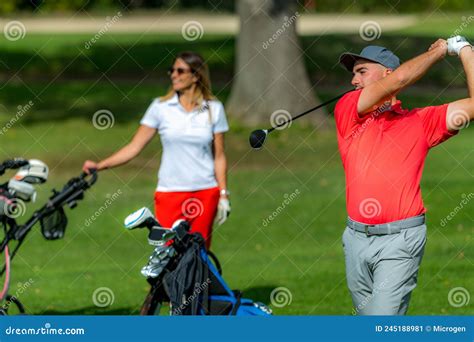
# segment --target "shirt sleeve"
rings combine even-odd
[[[334,112],[336,125],[339,135],[345,139],[349,138],[352,133],[356,127],[365,121],[365,118],[360,118],[360,117],[357,111],[357,106],[358,102],[362,89],[346,93],[336,104]]]
[[[428,144],[430,148],[435,146],[445,141],[459,132],[457,131],[452,132],[448,130],[446,120],[448,103],[443,105],[426,107],[418,109],[417,115],[421,118],[423,126],[424,133]]]
[[[229,128],[223,104],[221,102],[217,102],[217,105],[213,108],[215,108],[215,113],[213,113],[213,133],[221,133],[226,132],[230,129]]]
[[[160,122],[159,107],[158,109],[159,100],[154,100],[150,105],[146,111],[143,117],[140,122],[141,125],[144,125],[152,128],[159,129]]]

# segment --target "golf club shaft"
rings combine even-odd
[[[309,113],[327,105],[337,100],[343,96],[347,93],[354,90],[355,89],[350,89],[334,98],[330,99],[319,105],[304,112],[293,117],[286,121],[268,129],[268,132],[275,130],[275,129],[285,125],[290,122],[295,120]]]

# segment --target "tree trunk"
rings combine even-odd
[[[229,114],[239,119],[244,123],[250,125],[269,123],[273,126],[288,117],[290,113],[294,115],[312,107],[319,103],[305,69],[303,52],[296,31],[296,20],[300,15],[297,11],[297,2],[290,0],[238,0],[237,8],[240,18],[240,31],[237,41],[237,57],[235,75],[231,96],[227,104],[227,110]],[[305,120],[317,125],[324,125],[326,121],[326,113],[323,109],[307,116]]]

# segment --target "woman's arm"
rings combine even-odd
[[[92,161],[88,160],[84,163],[83,168],[84,172],[89,172],[90,169],[96,169],[99,171],[105,169],[112,168],[124,164],[128,162],[138,155],[143,149],[150,141],[156,133],[156,129],[143,125],[141,125],[138,129],[131,142],[109,157],[97,163]]]
[[[214,152],[215,174],[219,189],[223,190],[227,190],[227,162],[225,154],[224,139],[224,133],[215,133],[214,136]],[[218,225],[222,225],[227,219],[231,211],[230,202],[228,197],[228,193],[223,193],[221,192],[219,200],[218,205],[216,216],[216,221]]]
[[[215,133],[214,136],[214,158],[215,174],[219,189],[227,189],[227,162],[225,153],[224,138],[224,133]],[[227,195],[221,195],[221,197],[227,197]]]

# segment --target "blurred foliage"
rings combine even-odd
[[[91,0],[87,1],[81,0],[0,0],[0,15],[9,14],[18,11],[41,13],[50,13],[73,12],[82,10],[91,11],[98,11],[116,9],[131,11],[138,9],[156,9],[167,10],[174,9],[178,10],[195,9],[218,12],[225,12],[234,11],[235,5],[234,0],[139,0]]]
[[[11,13],[17,10],[22,2],[21,0],[4,0],[0,1],[0,14],[6,14]]]
[[[235,12],[237,0],[119,0],[91,0],[87,1],[81,0],[0,0],[0,15],[7,14],[17,11],[33,11],[37,13],[45,13],[68,12],[84,10],[91,11],[100,11],[114,9],[128,11],[139,9],[180,10],[199,10],[217,13],[224,12]],[[447,12],[474,10],[474,1],[464,0],[420,0],[416,1],[402,0],[392,3],[387,1],[371,0],[348,1],[344,0],[296,0],[301,8],[306,8],[306,11],[323,12],[366,13],[374,12],[392,14],[414,12],[432,12],[438,10]]]
[[[18,42],[0,41],[0,78],[8,82],[18,76],[22,79],[87,79],[92,80],[104,74],[113,79],[130,79],[134,80],[151,79],[168,82],[166,71],[179,51],[193,50],[203,55],[210,68],[213,81],[230,84],[234,76],[235,46],[235,37],[206,35],[198,41],[189,42],[179,35],[155,35],[113,34],[105,35],[88,49],[84,47],[85,42],[90,40],[91,34],[65,35],[36,35],[30,34]],[[301,41],[305,56],[306,67],[312,82],[316,84],[323,83],[337,86],[343,80],[350,81],[350,74],[338,65],[337,61],[340,54],[344,51],[359,52],[367,43],[357,34],[325,34],[327,35],[302,36]],[[406,33],[384,33],[375,43],[394,49],[401,60],[405,61],[425,51],[438,38],[434,36],[411,36],[408,40]],[[465,87],[465,80],[461,63],[457,63],[455,59],[446,59],[431,68],[430,72],[416,84],[431,87]],[[450,27],[447,32],[452,32]]]
[[[474,10],[474,2],[467,0],[419,0],[415,1],[405,0],[401,0],[396,2],[373,0],[354,1],[340,0],[315,0],[313,1],[305,1],[308,3],[315,2],[314,9],[318,12],[334,12],[357,13],[364,13],[377,12],[391,14],[415,12],[432,12],[437,10],[451,12],[470,10]],[[304,1],[300,1],[302,4]]]

